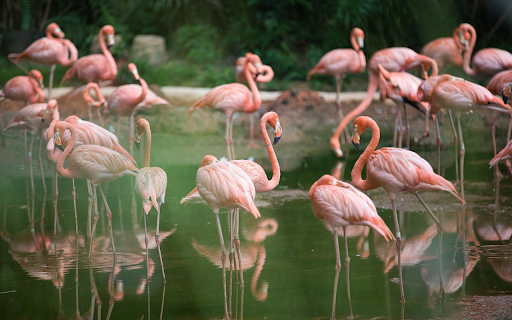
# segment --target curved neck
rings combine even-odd
[[[357,38],[355,34],[356,33],[352,33],[350,37],[350,41],[352,46],[354,50],[359,51],[360,49],[359,44],[357,42]]]
[[[98,39],[100,47],[100,48],[107,61],[111,77],[114,78],[116,77],[118,72],[117,67],[117,65],[111,53],[108,49],[105,43],[104,34],[103,28],[99,30]]]
[[[250,89],[253,95],[253,106],[245,110],[244,111],[248,113],[252,113],[256,111],[260,108],[261,104],[261,99],[258,88],[250,71],[249,66],[250,62],[249,59],[246,59],[244,69],[244,74],[248,83]]]
[[[60,62],[62,65],[67,67],[70,66],[77,60],[78,56],[78,51],[76,47],[70,40],[66,39],[60,39],[61,43],[68,49],[70,53],[70,54],[69,58],[66,54],[66,57]]]
[[[36,102],[42,103],[43,102],[45,97],[44,92],[40,87],[38,81],[35,79],[31,77],[29,77],[29,81],[32,88],[35,93],[38,97]]]
[[[267,115],[261,118],[261,130],[267,149],[272,166],[273,174],[271,179],[266,182],[265,191],[269,191],[274,189],[278,184],[280,180],[280,168],[277,157],[274,150],[266,128],[266,124],[268,119]]]
[[[50,28],[46,28],[46,37],[49,39],[57,39],[53,37],[53,34],[51,29]]]
[[[262,83],[267,83],[271,81],[273,79],[274,75],[273,69],[270,66],[266,65],[262,65],[261,67],[262,73],[256,79],[257,82]],[[258,72],[257,71],[253,73],[255,74]],[[251,66],[251,64],[248,65]]]
[[[366,68],[366,59],[363,50],[358,50],[357,53],[358,54],[360,63],[359,68],[359,72],[362,73]]]
[[[57,171],[62,177],[71,179],[75,178],[68,165],[68,168],[64,169],[63,165],[65,160],[73,148],[76,141],[76,131],[74,126],[66,122],[62,122],[65,129],[63,130],[65,130],[69,129],[71,133],[71,138],[63,153],[60,156],[57,162],[56,169]],[[63,135],[64,132],[60,133]]]
[[[252,279],[251,280],[251,292],[255,298],[259,301],[264,301],[267,297],[268,293],[266,289],[266,284],[263,284],[263,287],[259,290],[257,290],[257,286],[258,280],[264,266],[266,257],[266,250],[264,246],[260,244],[258,247],[258,258]]]
[[[150,165],[150,160],[151,140],[151,132],[150,127],[148,122],[147,121],[144,125],[144,129],[146,136],[146,141],[144,158],[143,167],[149,167]]]
[[[148,86],[145,80],[141,78],[139,80],[141,87],[142,88],[141,93],[137,99],[133,102],[133,105],[134,107],[143,101],[146,97],[148,89]]]
[[[469,29],[468,31],[470,35],[471,41],[470,39],[470,44],[468,50],[464,53],[463,64],[463,68],[466,73],[467,74],[473,76],[477,75],[477,73],[475,69],[470,67],[470,62],[473,50],[476,43],[476,33],[474,29]]]
[[[90,95],[90,91],[92,88],[95,92],[98,101],[103,101],[105,100],[103,96],[97,83],[91,82],[89,83],[88,83],[84,91],[84,95],[83,96],[84,102],[88,103],[92,103],[96,102]]]
[[[361,155],[356,162],[351,172],[352,184],[356,187],[364,191],[374,189],[378,187],[377,185],[373,184],[367,179],[363,181],[361,174],[364,167],[367,161],[376,148],[379,142],[380,138],[380,130],[375,122],[370,122],[368,124],[372,131],[372,138],[369,144]]]

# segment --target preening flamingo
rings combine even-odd
[[[338,110],[340,121],[343,119],[343,113],[341,108],[341,104],[339,100],[339,96],[344,78],[349,73],[361,73],[365,71],[366,67],[366,61],[364,53],[362,50],[364,46],[364,33],[361,29],[356,27],[351,30],[350,39],[353,49],[335,49],[330,51],[323,55],[317,65],[310,70],[306,78],[308,82],[313,74],[326,75],[333,76],[336,81],[336,103]],[[349,136],[349,131],[345,130],[346,137],[348,142]]]
[[[93,54],[85,56],[77,60],[70,69],[67,70],[61,82],[61,85],[70,79],[76,77],[81,79],[87,83],[94,82],[98,83],[112,80],[116,77],[118,72],[116,63],[109,49],[115,43],[114,36],[115,32],[113,27],[110,25],[105,25],[99,30],[98,39],[102,54]],[[105,35],[107,38],[107,46],[105,43]]]
[[[405,301],[404,297],[400,255],[401,237],[395,203],[397,194],[404,191],[415,195],[427,211],[437,225],[439,236],[439,256],[441,260],[441,245],[441,224],[419,195],[418,191],[448,191],[464,204],[464,200],[458,196],[453,184],[434,172],[430,164],[413,151],[396,148],[383,148],[375,150],[380,139],[380,129],[374,120],[369,117],[361,116],[354,121],[354,130],[352,136],[352,141],[358,150],[360,147],[360,136],[369,126],[372,131],[372,140],[356,162],[351,173],[353,185],[361,190],[365,191],[383,187],[388,193],[391,199],[395,225],[401,297],[401,301]],[[366,180],[362,180],[361,172],[366,164]]]
[[[425,113],[425,127],[423,136],[429,136],[429,110],[428,103],[419,101],[417,97],[417,90],[422,81],[423,80],[409,73],[403,72],[389,72],[380,65],[379,64],[380,90],[380,98],[382,102],[387,98],[392,99],[397,105],[393,144],[394,147],[402,147],[402,139],[403,129],[401,112],[401,108],[400,104],[402,104],[406,121],[406,143],[407,149],[410,149],[410,128],[406,108],[406,103],[415,108],[421,112]],[[400,122],[400,132],[397,144],[397,129]]]
[[[499,72],[505,70],[512,69],[512,54],[509,52],[501,49],[493,48],[485,48],[478,51],[472,58],[472,68],[470,65],[471,56],[476,42],[477,36],[474,27],[467,23],[463,23],[459,27],[464,36],[460,39],[469,39],[469,44],[467,40],[464,42],[463,69],[469,75],[474,76],[482,74],[489,75],[494,75]]]
[[[57,171],[62,177],[70,179],[90,179],[93,189],[95,215],[90,238],[89,259],[91,259],[92,247],[97,221],[99,217],[97,199],[96,187],[99,186],[101,195],[106,209],[111,241],[114,257],[116,253],[113,236],[111,217],[112,215],[101,186],[101,182],[111,181],[126,175],[135,175],[139,171],[136,165],[130,159],[114,150],[102,146],[94,145],[84,145],[76,147],[71,153],[77,138],[77,131],[74,125],[64,121],[57,124],[63,126],[63,132],[68,129],[71,133],[71,138],[64,150],[61,139],[60,131],[56,131],[53,136],[55,146],[63,152],[58,159],[56,167]],[[69,155],[67,168],[63,168],[64,162]]]
[[[83,95],[83,101],[87,104],[88,110],[88,116],[90,121],[92,122],[92,116],[91,107],[95,107],[97,112],[98,120],[99,124],[103,127],[104,123],[100,108],[108,109],[108,103],[101,93],[100,89],[98,84],[94,82],[91,82],[86,85]],[[90,95],[90,90],[92,89],[95,91],[97,100],[99,101],[95,101]]]
[[[196,184],[198,191],[201,196],[208,204],[215,214],[221,249],[221,256],[223,272],[223,284],[225,319],[229,319],[227,307],[226,277],[225,272],[225,266],[226,254],[219,216],[219,212],[220,208],[226,208],[231,210],[240,208],[249,212],[256,218],[260,217],[259,211],[254,203],[255,191],[254,185],[247,174],[240,168],[224,159],[219,162],[213,155],[207,155],[203,159],[197,173],[196,180]]]
[[[143,102],[146,97],[148,88],[146,81],[139,76],[135,63],[129,63],[128,68],[136,80],[140,82],[140,87],[136,85],[123,85],[116,88],[108,97],[108,112],[111,112],[117,115],[118,119],[117,134],[120,135],[120,116],[129,115],[130,117],[129,141],[130,149],[130,153],[133,153],[134,123],[134,118],[137,111],[136,108],[139,103]]]
[[[39,39],[32,43],[29,47],[19,54],[9,54],[7,58],[19,67],[28,75],[27,71],[19,62],[24,60],[28,60],[43,64],[51,65],[48,98],[51,98],[51,93],[53,82],[54,71],[57,64],[67,67],[72,65],[77,60],[78,54],[78,50],[72,42],[64,38],[64,34],[56,23],[50,23],[46,29],[46,37]],[[57,39],[53,37],[54,35]]]
[[[247,52],[244,73],[249,85],[250,90],[244,85],[237,83],[232,83],[218,86],[210,90],[206,95],[195,102],[188,111],[190,115],[197,109],[207,106],[223,111],[226,115],[226,132],[225,137],[228,153],[229,161],[235,158],[232,135],[232,117],[235,112],[255,113],[261,106],[261,100],[258,89],[251,73],[249,65],[252,64],[260,74],[261,70],[261,60],[257,55]]]
[[[378,214],[374,204],[370,198],[349,184],[341,181],[329,175],[324,175],[312,185],[309,191],[309,198],[313,205],[313,209],[317,218],[328,220],[333,230],[336,255],[336,260],[332,310],[331,319],[335,319],[335,311],[336,297],[339,273],[341,269],[341,264],[338,239],[338,230],[341,226],[343,230],[345,243],[345,249],[346,279],[349,303],[350,317],[353,317],[350,298],[349,269],[350,258],[348,253],[347,236],[346,228],[352,225],[358,225],[369,226],[384,237],[386,241],[393,240],[394,236],[385,223]]]
[[[437,65],[434,60],[424,55],[417,53],[411,49],[407,48],[388,48],[376,52],[371,58],[369,62],[369,81],[367,93],[363,101],[355,108],[348,113],[342,120],[336,129],[330,140],[330,147],[336,154],[338,158],[343,156],[340,145],[339,137],[346,126],[369,106],[379,85],[379,63],[385,69],[390,72],[394,72],[408,70],[421,65],[423,70],[422,74],[423,78],[427,77],[427,70],[432,67],[432,76],[436,76],[438,72]]]
[[[458,27],[454,29],[452,37],[445,37],[432,40],[423,47],[420,52],[425,55],[430,57],[435,60],[440,71],[447,65],[450,64],[461,67],[463,64],[462,53],[467,40],[465,39],[460,27],[459,25]]]
[[[34,195],[34,188],[32,166],[32,151],[35,135],[39,132],[40,137],[38,158],[41,172],[44,191],[46,192],[46,187],[43,170],[41,156],[42,133],[42,129],[47,128],[54,119],[60,119],[60,116],[58,108],[57,100],[52,99],[47,103],[38,103],[29,105],[18,111],[13,119],[9,123],[5,129],[5,131],[12,129],[20,129],[29,130],[32,136],[28,156],[31,178],[31,190]]]
[[[157,211],[157,226],[155,238],[159,254],[164,282],[166,281],[163,263],[160,246],[159,232],[160,214],[160,207],[161,203],[164,203],[167,184],[167,176],[165,171],[158,167],[149,167],[150,163],[151,137],[151,131],[149,123],[146,119],[139,119],[137,122],[137,131],[135,141],[137,148],[140,148],[140,141],[143,134],[146,133],[146,141],[143,166],[136,175],[135,182],[135,187],[142,199],[143,203],[145,231],[146,257],[149,264],[148,247],[148,240],[146,222],[146,216],[153,206]],[[149,280],[149,273],[147,279]]]

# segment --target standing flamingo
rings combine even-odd
[[[146,141],[143,166],[136,175],[135,183],[136,181],[135,187],[143,201],[145,232],[146,254],[146,258],[149,264],[148,249],[148,240],[146,224],[146,216],[153,206],[157,211],[157,226],[155,238],[159,254],[164,282],[166,281],[163,263],[160,246],[159,232],[160,214],[160,207],[161,203],[164,203],[167,184],[167,176],[165,171],[158,167],[149,167],[150,163],[151,137],[151,132],[149,122],[145,119],[139,119],[137,122],[137,131],[135,141],[137,148],[140,148],[140,143],[141,137],[145,132],[146,136]],[[148,275],[148,282],[149,280],[149,273]]]
[[[100,108],[108,109],[108,103],[103,96],[101,92],[98,84],[94,82],[91,82],[86,85],[83,95],[83,101],[87,104],[88,110],[88,116],[90,121],[92,122],[92,116],[91,107],[95,107],[97,112],[98,120],[99,124],[103,127],[104,123]],[[95,101],[90,95],[90,90],[92,89],[95,91],[98,101]]]
[[[364,191],[370,190],[382,187],[387,191],[391,199],[395,225],[401,297],[401,302],[405,301],[403,290],[402,272],[400,252],[401,238],[395,204],[396,196],[399,192],[406,191],[416,196],[437,225],[439,236],[439,259],[441,259],[441,235],[442,229],[440,223],[419,195],[418,191],[448,191],[464,204],[464,200],[458,196],[453,184],[434,172],[429,163],[414,152],[397,148],[382,148],[375,151],[380,139],[380,130],[375,121],[369,117],[361,116],[354,121],[354,128],[352,140],[356,148],[360,150],[360,136],[369,126],[373,132],[371,141],[354,165],[351,175],[354,186]],[[366,180],[362,180],[361,173],[366,164]]]
[[[240,168],[224,159],[219,162],[213,155],[206,155],[201,162],[200,168],[197,170],[196,183],[197,189],[202,198],[206,201],[216,215],[216,222],[220,241],[223,276],[224,307],[225,311],[224,319],[229,319],[227,307],[226,277],[225,272],[225,266],[226,254],[219,216],[219,212],[220,208],[226,208],[231,210],[240,208],[249,212],[256,218],[260,217],[259,211],[254,203],[255,191],[254,185],[247,174]]]
[[[411,49],[398,47],[400,48],[389,48],[378,51],[373,54],[369,62],[369,82],[366,96],[360,104],[343,118],[330,139],[330,147],[336,154],[338,158],[343,156],[340,145],[339,137],[346,126],[369,106],[379,85],[379,64],[388,71],[392,72],[408,70],[421,65],[423,70],[422,75],[424,79],[428,76],[426,70],[432,67],[432,76],[436,76],[438,73],[437,65],[434,60],[424,55],[417,53]]]
[[[31,190],[34,195],[34,188],[32,166],[32,151],[35,135],[39,132],[40,137],[38,158],[41,172],[44,191],[46,192],[46,187],[41,157],[42,129],[48,127],[51,122],[55,119],[60,119],[60,116],[58,108],[57,100],[52,99],[47,103],[38,103],[29,105],[18,111],[13,119],[9,123],[5,129],[5,131],[12,129],[21,129],[30,130],[32,136],[28,156],[31,178]]]
[[[83,80],[87,83],[94,82],[98,83],[112,80],[116,77],[118,72],[116,62],[108,49],[115,44],[114,36],[115,32],[113,27],[110,25],[105,25],[99,30],[98,39],[102,54],[93,54],[82,57],[75,62],[71,68],[67,70],[61,82],[61,85],[72,78],[77,77]],[[107,44],[106,46],[104,36],[107,36]]]
[[[444,37],[435,39],[426,44],[421,50],[421,53],[435,60],[439,69],[442,70],[446,65],[451,64],[460,67],[463,65],[462,52],[467,41],[464,37],[460,26],[454,29],[452,37]]]
[[[406,143],[407,149],[410,149],[410,128],[405,103],[407,103],[418,110],[425,113],[425,127],[423,136],[429,136],[429,112],[428,103],[420,101],[417,96],[417,90],[422,81],[423,80],[409,73],[403,72],[389,72],[380,65],[379,64],[380,90],[380,96],[382,101],[388,98],[392,99],[397,105],[393,144],[394,147],[402,147],[402,139],[403,129],[401,112],[399,104],[402,104],[406,121]],[[400,123],[400,132],[397,144],[397,130],[399,121]]]
[[[364,53],[362,50],[364,46],[364,33],[361,29],[356,27],[351,30],[350,39],[353,49],[334,49],[323,55],[317,65],[310,70],[306,78],[308,82],[313,74],[328,75],[333,76],[336,81],[336,103],[338,110],[340,121],[343,119],[343,113],[341,108],[341,104],[339,100],[339,96],[344,78],[349,73],[361,73],[365,71],[366,67],[366,61]],[[348,130],[344,130],[348,141],[349,135]]]
[[[101,195],[107,212],[107,216],[111,240],[114,258],[116,253],[113,236],[111,217],[112,215],[101,186],[101,182],[111,181],[126,175],[135,175],[139,171],[136,165],[127,157],[109,148],[96,145],[84,145],[76,147],[71,154],[77,138],[77,131],[74,125],[64,121],[57,124],[63,126],[63,132],[68,129],[71,133],[71,138],[65,149],[63,148],[60,133],[60,131],[56,131],[53,136],[55,146],[59,148],[63,152],[58,159],[56,168],[58,173],[64,178],[73,179],[90,179],[93,189],[95,215],[90,238],[89,259],[91,259],[92,247],[97,221],[99,217],[97,199],[96,187],[99,186]],[[63,168],[64,162],[69,155],[67,168]]]
[[[232,83],[218,86],[210,90],[206,95],[195,102],[188,111],[190,115],[197,109],[207,106],[224,111],[226,115],[226,131],[225,138],[228,154],[228,158],[231,160],[235,158],[232,135],[232,119],[233,113],[237,112],[254,113],[261,107],[261,98],[258,89],[251,73],[249,65],[252,64],[256,69],[258,73],[261,73],[261,60],[257,55],[247,52],[244,73],[249,85],[250,90],[244,85],[237,83]]]
[[[318,219],[327,219],[333,230],[336,255],[336,260],[332,312],[331,319],[335,319],[335,308],[338,279],[341,266],[338,238],[338,231],[339,227],[343,228],[345,244],[345,258],[347,287],[349,303],[350,317],[353,317],[350,298],[349,269],[350,258],[348,253],[347,236],[346,227],[353,225],[369,226],[384,237],[387,241],[394,239],[394,236],[377,212],[375,206],[369,197],[356,189],[351,185],[341,181],[329,175],[324,175],[312,185],[309,191],[309,198],[313,205],[313,210]]]
[[[74,44],[70,40],[64,39],[64,34],[56,23],[51,23],[47,26],[46,33],[46,37],[39,39],[32,43],[29,47],[19,54],[9,54],[7,58],[19,67],[28,75],[27,71],[19,62],[23,60],[30,60],[38,63],[51,65],[48,97],[50,99],[53,82],[54,71],[57,64],[67,67],[72,65],[76,60],[78,56],[78,51]],[[59,39],[54,39],[53,35],[57,37]]]
[[[474,76],[482,74],[489,75],[494,75],[502,70],[512,69],[512,54],[509,52],[501,49],[493,48],[485,48],[478,51],[472,58],[472,68],[470,65],[471,56],[476,42],[477,36],[474,27],[466,23],[464,23],[459,26],[463,35],[464,40],[469,38],[469,45],[467,39],[464,43],[465,52],[463,58],[463,70],[469,75]]]

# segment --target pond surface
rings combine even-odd
[[[57,236],[53,237],[53,168],[44,164],[48,193],[44,194],[36,157],[34,162],[35,196],[31,197],[28,164],[23,158],[22,138],[17,133],[10,136],[0,158],[0,209],[2,221],[0,248],[0,319],[58,319],[88,317],[119,319],[217,319],[223,318],[223,293],[219,243],[214,215],[206,203],[193,203],[183,206],[178,203],[195,185],[195,175],[202,156],[208,153],[221,157],[226,154],[222,136],[174,136],[158,133],[153,135],[152,165],[162,167],[168,174],[168,185],[160,228],[161,248],[167,281],[164,285],[157,249],[155,245],[156,211],[151,211],[147,220],[150,237],[149,264],[150,282],[146,284],[146,268],[143,219],[140,199],[133,191],[133,178],[127,177],[103,185],[112,213],[117,259],[114,265],[104,208],[100,201],[100,217],[93,246],[91,264],[88,258],[87,229],[88,196],[85,181],[76,180],[76,187],[79,236],[75,235],[71,181],[59,178]],[[404,193],[398,196],[398,208],[403,240],[402,258],[406,304],[401,308],[395,243],[387,243],[372,230],[351,226],[347,230],[349,236],[351,307],[357,319],[413,319],[458,318],[475,296],[508,295],[512,293],[512,251],[511,180],[504,179],[498,184],[487,164],[493,153],[489,143],[476,147],[481,138],[467,136],[466,141],[465,176],[466,206],[458,205],[456,199],[448,193],[421,193],[422,197],[441,221],[444,229],[442,244],[442,268],[446,295],[445,302],[438,302],[439,278],[438,233],[432,220],[413,196]],[[350,171],[359,154],[354,148],[341,164],[336,161],[324,137],[319,152],[305,152],[301,158],[294,151],[304,146],[299,142],[277,144],[276,151],[283,170],[280,184],[274,191],[256,195],[262,217],[257,220],[245,213],[240,214],[240,235],[245,288],[228,284],[233,319],[329,319],[331,315],[335,258],[333,236],[328,227],[314,216],[307,194],[308,189],[321,175],[338,170],[345,181],[350,181]],[[383,189],[368,192],[381,216],[394,233],[394,227],[390,199]],[[349,316],[349,309],[344,265],[342,265],[337,295],[336,316],[340,320]],[[456,180],[452,145],[442,149],[442,171],[447,180]],[[237,154],[240,158],[255,154],[255,160],[266,165],[267,173],[271,175],[264,149],[246,149],[247,140],[237,144]],[[435,149],[417,149],[418,153],[435,165]],[[227,215],[223,209],[220,216],[226,243],[228,231]],[[371,136],[367,132],[362,138],[362,145],[366,145]],[[340,241],[342,262],[344,257],[342,235]],[[135,151],[136,159],[141,159],[140,151]]]

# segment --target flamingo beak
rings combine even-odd
[[[132,72],[133,75],[135,79],[140,81],[140,77],[137,69],[134,69]]]
[[[506,96],[504,92],[505,91],[505,87],[502,91],[502,98],[504,103],[507,104],[508,102],[508,97]]]
[[[254,63],[254,65],[257,71],[256,75],[254,76],[254,80],[256,80],[256,79],[259,75],[263,74],[263,72],[261,68],[261,63]]]
[[[110,49],[115,43],[115,39],[114,34],[108,34],[107,39],[107,47],[110,51]]]
[[[352,136],[352,140],[351,138],[353,144],[359,152],[360,150],[361,152],[360,140],[360,136],[357,130],[357,125],[355,125],[354,128]]]
[[[140,149],[140,143],[141,137],[138,133],[138,132],[135,133],[135,137],[134,141],[136,146],[139,151]]]
[[[276,120],[276,126],[274,130],[274,134],[275,134],[274,138],[273,145],[276,145],[280,139],[282,134],[282,128],[280,124],[278,117]]]
[[[357,38],[357,42],[359,46],[359,49],[363,49],[364,47],[364,38],[358,37]]]
[[[53,136],[54,144],[59,150],[64,151],[64,149],[61,142],[59,130],[57,129]]]
[[[44,90],[44,86],[43,81],[39,81],[40,88]]]

